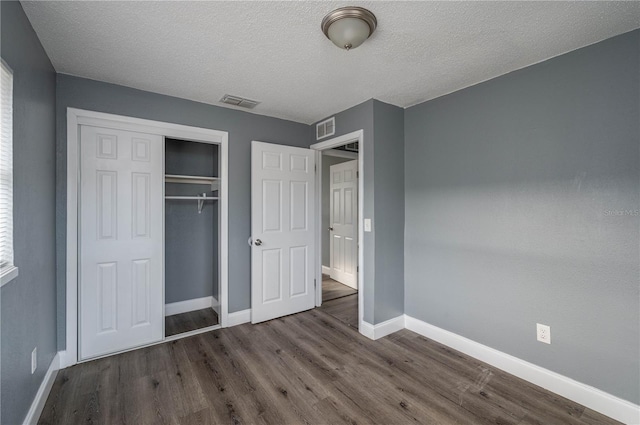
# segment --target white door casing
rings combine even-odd
[[[358,185],[357,181],[358,169],[358,161],[354,160],[330,166],[330,274],[331,278],[357,290],[358,256],[358,248],[357,244],[358,232]]]
[[[253,141],[252,146],[252,289],[251,293],[252,313],[252,324],[314,308],[315,304],[314,278],[315,274],[315,207],[315,154],[312,150]]]
[[[163,169],[164,145],[162,136],[82,125],[80,129],[80,160],[79,309],[80,359],[86,359],[162,340],[164,327],[163,300]]]

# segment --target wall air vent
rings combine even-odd
[[[359,146],[358,142],[355,142],[351,143],[347,143],[346,145],[340,146],[333,148],[333,149],[337,150],[341,150],[351,152],[359,152]]]
[[[350,143],[344,146],[346,151],[357,152],[359,151],[359,147],[358,142],[353,142],[355,143]]]
[[[236,106],[252,109],[260,103],[260,102],[240,97],[226,94],[220,99],[220,102]]]
[[[335,116],[325,120],[317,124],[316,125],[316,139],[318,140],[335,134]]]

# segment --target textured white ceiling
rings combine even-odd
[[[157,1],[127,2],[49,1],[45,2],[23,2],[24,9],[58,72],[74,75],[222,106],[218,101],[226,93],[247,97],[262,102],[253,112],[309,123],[372,98],[404,107],[428,100],[575,49],[640,27],[640,2],[635,2],[308,2],[225,2]],[[379,25],[373,36],[360,47],[349,52],[336,48],[320,31],[320,21],[332,9],[349,4],[363,6],[376,14]]]

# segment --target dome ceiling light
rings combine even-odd
[[[375,31],[377,24],[377,20],[374,14],[368,10],[361,7],[350,6],[336,9],[327,14],[322,20],[321,27],[324,34],[338,47],[348,50],[356,48],[362,44]]]

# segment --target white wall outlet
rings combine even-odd
[[[544,343],[549,344],[551,344],[550,326],[537,323],[537,340]]]
[[[371,232],[371,228],[372,228],[371,224],[371,219],[367,218],[365,218],[364,221],[364,231],[367,232]]]
[[[32,352],[31,355],[31,373],[32,375],[35,371],[37,367],[37,347],[35,347]]]

